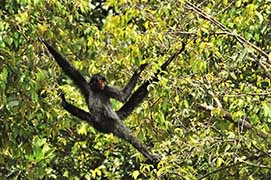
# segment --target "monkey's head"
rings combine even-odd
[[[89,82],[89,84],[92,90],[96,91],[99,90],[104,90],[104,89],[106,85],[106,78],[103,76],[99,74],[94,74],[91,78]]]

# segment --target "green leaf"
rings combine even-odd
[[[132,176],[134,179],[138,179],[137,178],[140,174],[141,173],[137,170],[132,173]]]
[[[261,23],[265,20],[264,19],[261,13],[257,11],[256,12],[256,16],[258,17],[259,21],[259,23]]]
[[[236,8],[237,7],[240,7],[242,3],[242,0],[237,0],[235,3]]]
[[[12,108],[19,105],[19,101],[15,100],[11,100],[13,101],[9,101],[7,105],[8,108]]]
[[[263,102],[262,103],[263,113],[265,117],[271,117],[271,107],[269,103]]]
[[[6,67],[4,66],[1,73],[0,74],[0,88],[4,90],[5,89],[6,89],[7,80],[8,76],[8,71]]]
[[[234,72],[231,72],[230,74],[233,79],[236,80],[237,80],[237,77]]]
[[[217,158],[216,163],[216,167],[221,167],[221,164],[225,161],[221,158]]]
[[[77,130],[78,134],[86,135],[87,133],[87,127],[88,127],[87,123],[83,123],[85,122],[81,123],[78,129]]]

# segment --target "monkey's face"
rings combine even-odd
[[[93,91],[94,90],[104,90],[104,89],[106,85],[106,78],[103,76],[99,74],[95,74],[95,76],[94,74],[90,80],[89,84]]]
[[[103,79],[99,79],[101,80],[98,80],[97,86],[99,90],[104,90],[106,83],[107,82]]]

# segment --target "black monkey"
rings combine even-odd
[[[160,67],[162,71],[158,71],[153,78],[143,83],[134,93],[130,98],[130,96],[142,71],[143,71],[148,64],[143,64],[136,70],[128,83],[121,91],[116,88],[106,84],[106,78],[100,74],[96,74],[92,76],[88,83],[79,72],[67,61],[50,45],[45,41],[41,39],[49,51],[62,69],[74,82],[80,89],[84,96],[89,109],[89,113],[67,102],[63,92],[59,93],[62,100],[62,106],[73,115],[88,122],[97,130],[104,133],[112,133],[118,137],[127,141],[142,153],[148,159],[153,162],[159,161],[160,157],[156,155],[151,154],[148,150],[137,138],[133,136],[131,131],[121,122],[128,116],[139,103],[141,103],[148,93],[147,86],[154,81],[158,81],[157,75],[163,73],[167,66],[178,54],[184,50],[184,43],[181,50],[177,52],[167,61]],[[110,98],[116,99],[122,102],[126,102],[119,111],[114,112],[110,103]]]

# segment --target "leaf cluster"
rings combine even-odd
[[[147,0],[59,1],[31,0],[9,1],[4,0],[0,2],[0,175],[0,179],[205,179],[268,179],[271,175],[270,139],[271,119],[271,97],[270,28],[271,2],[246,0],[198,1]],[[147,163],[143,156],[127,143],[111,135],[105,135],[98,132],[92,127],[64,111],[56,94],[59,87],[65,91],[69,100],[78,106],[87,109],[83,99],[78,91],[49,55],[44,46],[38,41],[38,37],[43,37],[49,40],[85,77],[98,72],[106,76],[110,84],[121,87],[127,82],[133,71],[142,63],[150,63],[147,71],[143,73],[142,80],[148,79],[168,57],[180,48],[185,41],[186,49],[170,66],[163,76],[159,77],[159,82],[149,86],[150,93],[147,99],[125,122],[133,131],[135,135],[155,152],[163,157],[156,167]],[[113,100],[113,108],[118,109],[122,104]]]

